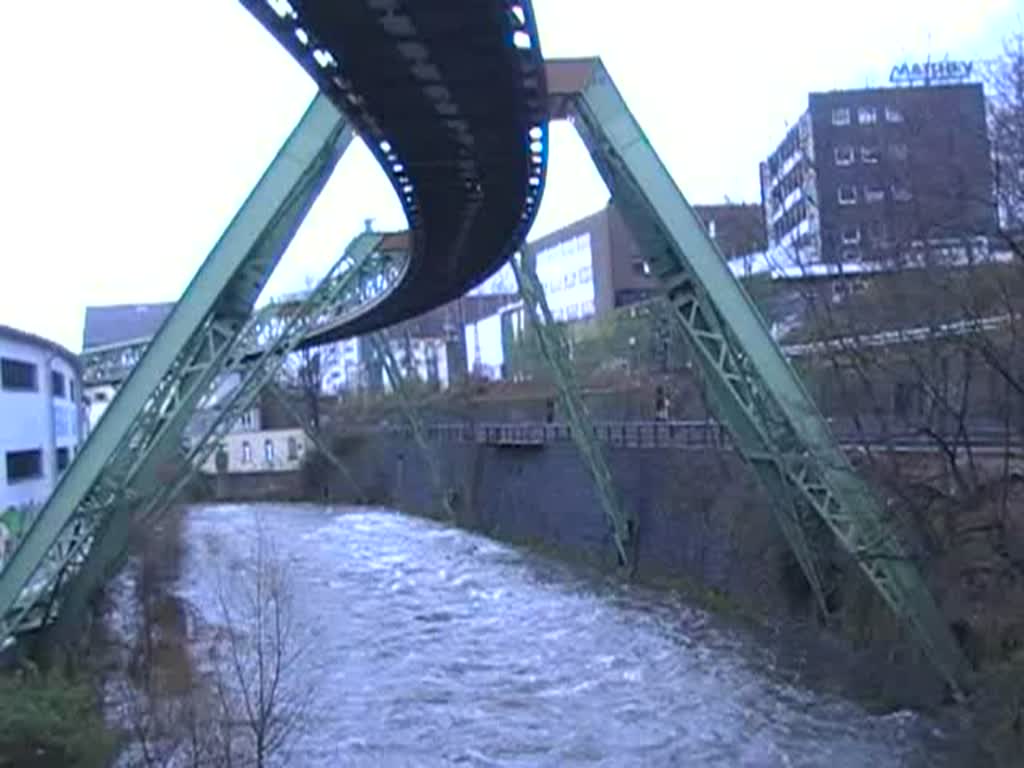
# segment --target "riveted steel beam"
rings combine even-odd
[[[629,571],[635,569],[635,549],[636,521],[622,505],[603,451],[594,433],[594,426],[569,361],[566,339],[553,318],[541,283],[536,274],[535,254],[527,250],[520,263],[515,256],[510,260],[527,317],[540,351],[552,371],[573,440],[593,480],[599,501],[609,522],[620,566]]]
[[[203,382],[217,367],[217,361],[244,326],[258,294],[352,138],[351,126],[325,96],[317,96],[242,206],[135,367],[0,574],[0,644],[33,620],[40,602],[50,606],[60,602],[59,591],[72,580],[101,531],[123,530],[127,522],[122,501],[134,498],[133,478],[140,477],[146,464],[139,456],[163,457],[180,439],[180,431],[201,396]],[[97,559],[110,556],[117,548],[101,547]]]
[[[968,666],[918,568],[909,555],[897,525],[850,464],[807,391],[771,335],[759,313],[656,154],[599,59],[548,63],[552,114],[571,119],[651,264],[689,342],[721,419],[773,499],[778,520],[816,593],[823,591],[816,559],[817,524],[822,523],[848,552],[955,692],[966,685]]]
[[[449,520],[455,520],[455,513],[448,495],[444,487],[440,468],[410,394],[400,366],[394,355],[391,345],[391,341],[386,331],[380,331],[368,337],[371,349],[386,373],[404,416],[410,428],[411,433],[426,462],[432,483],[440,504]]]

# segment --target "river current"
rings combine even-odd
[[[206,622],[216,624],[219,615],[214,573],[235,558],[246,558],[258,529],[285,565],[294,595],[295,620],[312,665],[304,668],[312,695],[302,729],[292,740],[287,765],[318,766],[823,766],[830,768],[973,765],[974,755],[954,726],[911,711],[874,715],[841,694],[802,684],[790,661],[779,663],[781,638],[705,611],[673,593],[630,585],[453,528],[388,511],[309,506],[221,505],[190,508],[186,521],[187,550],[177,591]]]

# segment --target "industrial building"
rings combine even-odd
[[[979,83],[943,83],[901,87],[848,90],[809,94],[808,107],[760,169],[763,210],[769,245],[796,263],[841,262],[902,258],[926,248],[952,256],[987,249],[987,239],[997,231],[997,219],[983,89]]]
[[[453,385],[470,370],[469,361],[473,354],[463,330],[519,301],[517,295],[500,291],[492,294],[473,294],[462,297],[389,329],[387,335],[392,354],[406,376],[426,384],[433,389],[443,390]],[[357,350],[357,354],[348,358],[354,361],[360,378],[357,386],[349,388],[389,389],[390,385],[368,339],[362,338],[350,342]]]
[[[603,209],[532,242],[527,246],[536,258],[536,271],[553,316],[557,321],[570,322],[607,314],[615,309],[649,299],[656,294],[658,284],[645,257],[616,206],[611,203]],[[510,295],[510,301],[492,314],[464,325],[470,371],[486,378],[501,378],[504,361],[504,349],[525,330],[525,315],[515,296],[516,286],[511,269],[507,266],[473,292],[479,294],[502,291]],[[726,260],[736,260],[754,254],[762,254],[766,246],[760,205],[728,203],[693,207]]]
[[[0,453],[3,459],[3,472],[0,476],[0,512],[12,508],[33,508],[43,503],[75,456],[86,432],[81,404],[81,380],[79,363],[75,355],[55,342],[0,324]],[[6,528],[0,535],[0,539],[6,539]],[[0,541],[0,558],[2,558],[3,541]]]

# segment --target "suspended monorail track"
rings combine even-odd
[[[147,345],[106,412],[0,571],[0,647],[25,631],[57,623],[69,628],[124,554],[131,525],[149,521],[170,501],[166,492],[195,469],[196,449],[181,463],[182,434],[191,416],[228,372],[238,372],[240,361],[260,346],[259,366],[241,377],[253,385],[241,387],[223,414],[233,413],[258,391],[260,382],[296,342],[318,343],[384,328],[454,299],[499,268],[521,244],[541,203],[547,159],[547,95],[544,65],[530,0],[240,0],[316,81],[320,92],[212,250],[156,336]],[[408,219],[409,247],[403,258],[381,265],[382,273],[364,274],[381,239],[367,236],[353,244],[306,309],[317,315],[332,306],[337,320],[310,329],[307,316],[287,321],[282,332],[266,331],[253,307],[293,236],[356,132],[367,143],[392,183]]]
[[[314,0],[279,2],[243,0],[244,4],[309,73],[332,102],[345,113],[384,169],[404,208],[411,237],[408,271],[386,301],[353,322],[328,330],[313,343],[364,333],[408,319],[457,297],[498,269],[521,244],[533,221],[543,190],[547,157],[547,100],[546,75],[531,3],[502,0]]]

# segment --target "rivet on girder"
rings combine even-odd
[[[422,82],[437,83],[441,82],[441,74],[439,69],[434,64],[427,62],[421,62],[414,65],[410,70],[413,77]]]
[[[397,49],[404,58],[414,61],[421,62],[429,61],[429,52],[425,45],[417,41],[405,41],[397,44]]]

